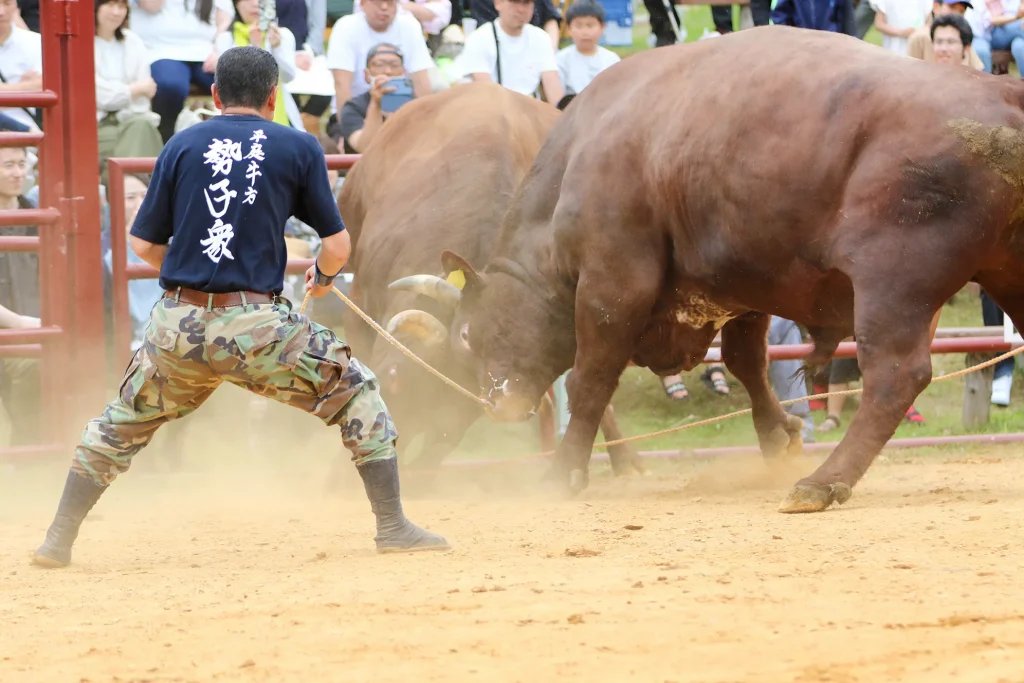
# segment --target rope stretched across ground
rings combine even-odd
[[[485,405],[484,401],[476,395],[442,374],[417,356],[372,319],[353,302],[336,288],[332,288],[333,292],[348,306],[378,333],[405,355],[436,377],[477,404]],[[748,408],[718,416],[680,425],[650,433],[603,442],[595,443],[593,448],[605,448],[654,438],[698,427],[710,425],[752,413],[752,409]],[[950,380],[991,366],[1024,352],[1024,345],[984,362],[934,379],[931,382]],[[863,392],[863,388],[817,394],[795,399],[781,401],[780,405],[785,406],[805,401],[823,399],[834,396],[856,395]],[[299,310],[303,314],[311,297],[308,291]],[[553,450],[526,456],[530,458],[553,454]]]

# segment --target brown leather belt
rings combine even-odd
[[[274,303],[276,299],[275,295],[249,291],[212,294],[212,303],[210,300],[211,294],[183,287],[165,291],[163,296],[188,304],[201,307],[223,308],[241,306],[248,304],[261,304]]]

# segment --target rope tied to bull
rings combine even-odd
[[[479,405],[485,405],[485,401],[474,393],[466,389],[429,365],[390,334],[346,296],[335,287],[332,287],[332,291],[363,320],[392,345],[431,374],[452,388]],[[300,313],[304,315],[312,294],[307,291],[300,308]]]
[[[401,352],[443,382],[479,405],[486,405],[485,401],[438,371],[425,362],[379,325],[346,296],[335,287],[331,290],[363,320]],[[654,432],[594,444],[593,448],[605,448],[664,436],[689,429],[706,426],[750,414],[753,409],[747,408],[706,419],[675,426]],[[994,365],[1024,352],[1024,346],[1020,346],[989,360],[933,379],[932,382],[951,380]],[[858,395],[864,392],[863,388],[816,394],[796,399],[780,401],[781,407],[805,401],[824,399],[834,396]],[[556,451],[546,451],[511,460],[524,460],[554,454]],[[299,312],[304,314],[311,295],[307,291]]]

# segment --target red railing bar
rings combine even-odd
[[[40,245],[39,236],[0,236],[0,252],[38,252]]]
[[[0,108],[21,108],[25,107],[29,108],[48,107],[54,106],[58,101],[58,94],[49,90],[41,90],[39,91],[14,91],[0,92]]]
[[[41,356],[42,348],[41,344],[26,344],[22,345],[10,345],[8,346],[0,345],[0,357],[21,358],[32,358]]]
[[[48,225],[55,223],[60,220],[60,213],[57,209],[51,208],[44,208],[40,209],[28,209],[0,210],[0,227]]]
[[[13,345],[34,343],[61,335],[63,332],[62,328],[55,326],[48,326],[44,327],[27,329],[0,329],[0,345]]]
[[[0,148],[19,147],[37,147],[43,140],[43,132],[30,132],[26,133],[5,131],[0,133]]]
[[[58,443],[19,446],[0,448],[0,459],[18,457],[22,457],[53,453],[58,453],[66,449],[65,445]]]
[[[934,339],[931,345],[931,352],[935,354],[981,352],[1005,352],[1014,347],[1001,337],[991,337],[967,337]],[[812,344],[796,344],[794,345],[773,345],[768,347],[768,360],[799,360],[809,355],[814,348]],[[844,342],[839,344],[834,357],[839,358],[845,358],[856,357],[856,342]],[[714,348],[709,350],[704,360],[706,362],[721,362],[721,349]]]

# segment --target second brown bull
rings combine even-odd
[[[495,249],[504,213],[559,114],[555,107],[492,84],[467,84],[411,102],[393,115],[347,176],[338,203],[353,242],[353,254],[349,268],[354,277],[351,299],[426,362],[463,386],[475,387],[480,362],[468,351],[461,330],[450,328],[459,289],[442,278],[441,251],[454,245],[469,262],[483,265]],[[403,444],[420,434],[426,437],[416,467],[433,468],[458,445],[467,430],[483,413],[481,406],[458,394],[415,365],[349,311],[344,324],[350,345],[365,354],[381,382],[382,394],[392,412]],[[615,472],[644,471],[632,449],[621,447],[610,452]],[[621,437],[609,408],[601,425],[610,439]]]

